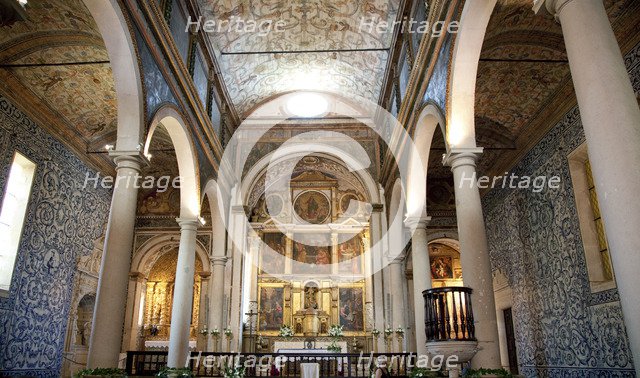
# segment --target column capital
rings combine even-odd
[[[472,165],[474,167],[476,166],[476,162],[478,158],[483,152],[483,148],[479,147],[474,148],[452,148],[443,158],[443,165],[450,166],[452,170],[460,166]]]
[[[229,259],[225,256],[212,256],[209,258],[212,265],[215,266],[224,266],[228,260]]]
[[[545,13],[552,14],[557,21],[559,15],[565,6],[574,0],[533,0],[533,9],[536,14]]]
[[[182,230],[189,230],[196,231],[200,223],[198,219],[196,218],[176,218],[176,220]]]
[[[139,151],[126,151],[110,150],[108,153],[113,160],[116,164],[116,170],[123,168],[129,168],[134,170],[140,173],[142,165],[149,165],[149,160],[145,157],[143,153]]]
[[[432,218],[429,216],[408,216],[404,221],[406,227],[414,229],[426,229],[426,228]]]
[[[384,209],[384,204],[378,203],[374,203],[376,204],[372,204],[372,212],[377,212],[379,213],[383,211]]]

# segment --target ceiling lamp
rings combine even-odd
[[[295,94],[287,101],[286,108],[287,112],[295,116],[305,118],[316,118],[326,114],[328,107],[328,102],[321,94],[305,92]]]

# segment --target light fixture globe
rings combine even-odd
[[[294,116],[304,118],[316,118],[324,115],[328,109],[328,102],[326,98],[320,94],[309,92],[300,92],[292,95],[286,104],[286,112]]]

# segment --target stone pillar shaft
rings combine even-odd
[[[640,187],[640,111],[620,49],[607,16],[602,0],[546,0],[547,9],[554,14],[562,27],[570,67],[584,130],[600,207],[605,226],[628,336],[637,374],[640,373],[640,303],[637,299],[637,291],[640,286],[640,254],[638,250],[640,243],[640,201],[636,198]]]
[[[497,368],[501,366],[492,273],[490,258],[480,195],[476,180],[476,167],[475,162],[482,149],[452,149],[446,159],[446,164],[451,166],[454,178],[456,209],[460,247],[461,264],[463,275],[464,285],[473,289],[471,298],[475,323],[475,334],[478,341],[478,351],[472,361],[473,367]]]
[[[117,175],[113,193],[105,239],[104,250],[101,264],[97,295],[93,319],[87,366],[91,368],[108,366],[115,368],[118,364],[126,306],[127,290],[133,245],[137,200],[137,188],[133,184],[140,171],[141,158],[135,155],[111,153],[115,156]]]
[[[431,288],[431,278],[428,249],[428,241],[426,227],[430,218],[409,218],[405,221],[410,224],[415,221],[418,224],[412,236],[411,251],[413,274],[414,300],[415,331],[416,343],[416,350],[419,355],[426,355],[427,351],[426,346],[425,311],[425,305],[422,293],[423,291]]]
[[[167,367],[184,367],[188,357],[194,280],[195,268],[195,255],[198,220],[194,219],[178,219],[181,229],[181,233],[178,256],[171,317],[169,348],[169,352],[167,362]]]

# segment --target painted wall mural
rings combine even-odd
[[[515,175],[559,175],[562,180],[561,189],[534,193],[529,191],[498,189],[487,194],[483,199],[483,203],[493,268],[506,275],[513,292],[513,308],[518,356],[521,373],[528,377],[546,376],[553,377],[635,377],[617,290],[591,293],[567,157],[569,153],[585,141],[579,112],[576,106],[534,147],[512,171]],[[640,93],[640,44],[625,59],[636,93]]]
[[[94,241],[100,237],[106,224],[111,194],[107,190],[81,189],[86,175],[96,175],[60,143],[42,130],[4,98],[0,96],[0,185],[3,189],[14,151],[18,150],[37,164],[36,173],[25,225],[8,298],[0,298],[0,371],[5,375],[44,377],[58,377],[62,364],[62,355],[70,307],[76,265],[80,257],[91,254],[94,249]]]

